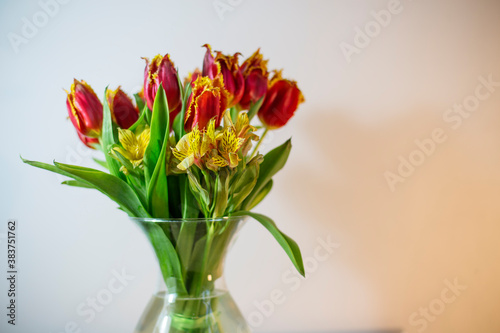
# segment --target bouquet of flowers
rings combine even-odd
[[[156,252],[167,287],[180,295],[198,295],[208,282],[203,277],[210,273],[213,279],[217,279],[220,260],[208,259],[224,249],[225,244],[233,230],[226,224],[213,222],[219,219],[240,216],[250,216],[262,224],[280,244],[300,274],[304,275],[304,268],[299,248],[294,241],[279,230],[273,219],[250,211],[268,195],[273,185],[273,176],[285,165],[291,149],[290,139],[263,156],[258,149],[267,132],[284,126],[304,100],[296,82],[284,79],[281,71],[274,71],[271,78],[265,60],[258,50],[240,65],[239,54],[229,55],[212,51],[208,44],[206,48],[202,70],[197,69],[182,81],[169,55],[158,55],[146,62],[143,90],[135,95],[135,104],[119,86],[116,90],[106,89],[102,102],[85,81],[74,80],[66,100],[69,117],[83,143],[90,148],[102,151],[105,159],[95,161],[107,171],[60,163],[47,164],[23,159],[25,163],[70,177],[62,184],[98,190],[117,203],[119,207],[131,217],[139,219],[184,219],[176,228],[153,223],[141,223]],[[189,223],[189,219],[206,219],[203,228]],[[201,260],[191,260],[196,252],[202,253]]]

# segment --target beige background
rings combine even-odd
[[[256,223],[247,224],[228,259],[227,280],[234,296],[257,332],[282,332],[401,328],[410,333],[422,331],[442,333],[499,332],[500,278],[499,258],[500,186],[500,90],[498,86],[455,130],[443,117],[453,105],[472,99],[481,76],[500,83],[500,3],[496,1],[457,1],[401,0],[397,15],[348,61],[340,48],[341,43],[355,44],[356,27],[375,26],[372,11],[388,10],[390,1],[266,1],[224,0],[226,11],[218,13],[213,1],[69,1],[15,53],[7,34],[21,34],[23,16],[29,19],[42,9],[36,1],[0,2],[2,133],[2,169],[1,220],[19,219],[20,290],[18,328],[7,327],[2,318],[1,332],[63,332],[66,323],[74,321],[83,332],[130,332],[155,285],[155,261],[143,236],[111,202],[93,192],[61,187],[59,177],[21,165],[18,154],[34,159],[93,165],[89,154],[82,148],[67,119],[62,88],[68,88],[73,77],[86,79],[100,95],[107,84],[133,92],[141,83],[144,64],[140,57],[169,52],[183,74],[201,64],[204,42],[227,52],[241,51],[246,57],[260,45],[272,68],[283,67],[285,76],[297,80],[307,100],[287,127],[274,133],[265,144],[266,150],[292,136],[294,148],[286,169],[276,178],[274,191],[256,211],[271,215],[284,230],[299,242],[310,267],[307,280],[293,280],[292,266],[273,239]],[[88,324],[76,311],[78,306],[107,286],[115,271],[123,268],[135,278]],[[428,140],[437,127],[447,138],[392,190],[385,177],[386,172],[397,173],[401,158],[422,157],[415,140]],[[256,305],[266,303],[274,289],[283,292],[282,301],[265,315]],[[335,246],[330,255],[316,248],[328,237]],[[465,289],[454,294],[446,289],[456,280]],[[420,312],[429,307],[433,319],[425,320]]]

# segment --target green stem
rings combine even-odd
[[[254,149],[250,157],[251,159],[257,153],[258,149],[260,146],[263,140],[267,134],[269,130],[270,129],[266,128],[263,133]]]

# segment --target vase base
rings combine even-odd
[[[217,290],[209,296],[193,298],[187,297],[176,297],[176,295],[168,294],[164,292],[160,292],[152,296],[136,327],[134,333],[176,333],[180,332],[189,333],[249,333],[251,332],[242,315],[231,296],[227,291],[221,290]]]

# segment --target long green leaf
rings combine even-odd
[[[282,146],[277,147],[265,155],[263,161],[260,165],[259,177],[255,186],[249,196],[245,200],[242,205],[242,209],[246,210],[250,210],[250,203],[254,202],[256,196],[260,193],[262,189],[272,178],[275,174],[283,168],[286,163],[290,153],[291,147],[291,138],[281,145]]]
[[[134,97],[138,110],[143,110],[144,107],[146,103],[144,103],[143,99],[140,97],[138,93],[137,93],[133,95],[135,96]]]
[[[181,111],[175,118],[173,126],[174,131],[176,140],[178,142],[182,136],[184,136],[186,133],[184,128],[185,116],[186,111],[189,106],[187,103],[191,94],[191,90],[192,90],[191,84],[187,84],[187,85],[184,91],[183,103],[182,106]]]
[[[181,264],[177,253],[171,242],[165,234],[162,228],[154,222],[139,222],[139,224],[143,229],[152,244],[158,259],[162,273],[168,290],[174,293],[186,294],[186,289],[183,281]]]
[[[157,92],[154,103],[150,131],[150,140],[144,155],[144,159],[146,183],[149,188],[149,182],[154,172],[162,150],[165,141],[168,141],[169,119],[169,112],[166,94],[161,84]]]
[[[108,102],[106,96],[107,88],[106,88],[103,101],[103,117],[102,132],[100,140],[107,164],[107,167],[111,174],[118,177],[123,180],[125,179],[125,175],[119,170],[121,166],[120,163],[111,156],[110,153],[111,146],[117,143],[118,139],[117,129],[115,124],[113,123],[111,113]]]
[[[250,210],[254,208],[256,206],[268,195],[271,190],[273,186],[273,179],[269,180],[267,184],[263,186],[259,193],[257,193],[253,200],[254,201],[252,201],[248,203],[248,207],[246,209]]]
[[[64,164],[54,162],[54,165],[44,163],[35,161],[31,161],[23,159],[23,162],[33,166],[60,174],[72,178],[77,181],[87,183],[107,196],[118,204],[123,211],[127,212],[130,216],[143,217],[150,217],[134,192],[127,183],[117,177],[98,170],[83,167]]]
[[[238,176],[231,188],[232,197],[231,197],[228,208],[230,212],[237,210],[240,205],[248,196],[251,193],[257,182],[259,173],[259,163],[250,163],[244,170],[240,171]]]
[[[91,189],[95,189],[95,187],[85,182],[74,180],[65,180],[67,181],[63,181],[61,184],[70,186],[74,187],[87,188]]]
[[[255,103],[254,104],[250,106],[248,113],[248,117],[250,121],[251,121],[258,111],[263,103],[264,97],[266,96],[264,96]]]
[[[202,187],[198,178],[195,174],[188,169],[188,178],[191,191],[194,196],[196,200],[200,205],[202,210],[205,217],[209,217],[210,196],[207,190]]]
[[[169,111],[166,94],[161,85],[160,86],[156,95],[153,107],[153,117],[151,123],[151,138],[144,157],[145,165],[146,185],[148,189],[148,194],[149,210],[152,216],[164,218],[170,217],[168,197],[167,166],[166,155],[169,148]]]
[[[264,215],[247,211],[242,211],[232,214],[232,216],[250,216],[259,222],[268,230],[281,246],[283,248],[295,267],[302,276],[305,276],[305,272],[301,253],[299,248],[296,242],[292,239],[280,231],[272,219]]]
[[[216,179],[216,185],[214,189],[214,194],[213,205],[214,207],[212,215],[215,218],[224,216],[227,206],[228,202],[229,188],[229,177],[225,171],[221,170]]]
[[[128,128],[131,131],[135,131],[138,127],[147,125],[146,116],[147,112],[150,112],[147,106],[148,105],[143,105],[143,107],[138,110],[142,110],[140,115],[137,121]]]
[[[150,216],[144,208],[136,193],[133,190],[126,182],[117,177],[94,169],[70,165],[54,162],[54,163],[57,168],[62,170],[93,185],[96,189],[103,193],[116,202],[124,209],[128,211],[130,216],[143,217],[148,217]]]
[[[106,161],[101,160],[94,157],[93,159],[95,163],[96,163],[102,167],[106,169],[108,169],[108,166]]]
[[[182,218],[197,218],[199,214],[199,210],[196,203],[196,199],[191,191],[189,182],[187,174],[180,174],[179,177],[180,190],[181,200]]]
[[[154,217],[166,218],[170,217],[168,198],[168,184],[167,180],[166,157],[166,150],[168,147],[162,149],[158,162],[151,178],[148,186],[148,190],[149,210]],[[164,146],[168,145],[168,141],[164,141]]]

